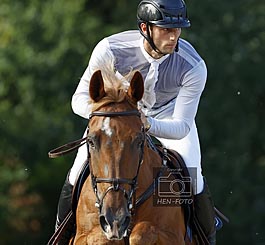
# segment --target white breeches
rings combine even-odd
[[[87,149],[87,145],[85,144],[80,147],[79,148],[76,157],[74,161],[74,163],[70,171],[69,178],[69,180],[70,184],[74,185],[78,177],[83,165],[87,158],[88,154]],[[87,133],[87,128],[84,133],[83,138],[86,137]]]
[[[182,157],[189,171],[189,173],[192,179],[193,188],[194,194],[198,194],[202,192],[204,187],[204,182],[202,174],[201,161],[200,145],[196,126],[194,121],[192,126],[188,135],[187,136],[180,140],[175,140],[162,138],[158,138],[164,145],[167,149],[171,149],[177,151]]]
[[[200,147],[198,135],[197,130],[195,123],[193,125],[188,135],[184,138],[180,140],[174,140],[159,138],[159,140],[163,143],[166,148],[175,150],[181,155],[185,162],[187,167],[196,171],[189,171],[193,182],[193,190],[195,195],[202,192],[204,185],[201,166],[201,160]],[[78,152],[73,165],[70,172],[69,178],[69,182],[74,185],[77,178],[78,177],[83,165],[87,158],[87,148],[86,144],[79,148]],[[85,130],[84,137],[87,135]]]

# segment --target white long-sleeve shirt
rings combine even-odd
[[[205,85],[207,74],[206,66],[203,60],[192,46],[185,40],[179,38],[179,51],[165,56],[159,59],[153,59],[145,50],[143,46],[143,38],[137,30],[119,33],[108,37],[99,42],[93,51],[87,68],[81,79],[77,88],[72,98],[72,108],[75,113],[87,119],[91,112],[91,100],[89,96],[89,82],[91,77],[96,70],[100,69],[109,61],[115,61],[114,68],[117,75],[121,77],[126,75],[132,70],[139,70],[142,74],[145,81],[145,88],[146,92],[142,100],[143,110],[148,117],[151,124],[149,132],[157,137],[171,139],[181,139],[188,135],[196,115],[200,97]],[[153,70],[151,73],[151,66]]]

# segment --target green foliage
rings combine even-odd
[[[72,114],[70,103],[71,97],[87,65],[91,51],[97,42],[104,37],[113,33],[128,29],[137,28],[135,15],[138,2],[119,0],[115,1],[55,0],[38,1],[34,0],[2,0],[0,4],[0,181],[0,214],[1,244],[42,244],[46,242],[53,230],[58,197],[67,172],[72,163],[75,154],[54,160],[48,159],[47,152],[51,149],[69,141],[81,137],[86,124],[84,120]],[[265,3],[258,0],[224,1],[217,3],[210,0],[202,1],[187,1],[189,15],[192,22],[192,28],[183,31],[183,36],[193,44],[206,61],[208,68],[208,81],[201,102],[197,118],[201,141],[204,172],[207,178],[216,203],[232,221],[218,234],[219,244],[264,244],[265,201],[264,194],[265,159],[264,126],[265,122],[264,111],[265,91],[264,76],[265,8]],[[17,235],[10,237],[11,232]]]
[[[265,86],[262,81],[265,75],[264,68],[264,59],[265,49],[263,44],[265,40],[265,33],[264,29],[265,21],[264,15],[265,3],[258,1],[224,1],[218,5],[210,1],[206,1],[205,8],[198,5],[202,3],[192,3],[190,15],[195,17],[190,38],[196,45],[207,62],[209,72],[207,85],[201,101],[197,119],[201,137],[204,172],[210,184],[216,204],[228,215],[231,221],[220,236],[220,244],[263,244],[265,240],[265,235],[263,231],[265,214],[264,210],[265,200],[263,193],[265,188],[263,179],[265,174],[265,146],[263,138],[265,134],[264,124],[265,120],[264,114]]]

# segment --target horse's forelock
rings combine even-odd
[[[118,103],[124,101],[126,97],[126,91],[124,90],[116,90],[112,88],[106,90],[106,96],[99,101],[94,103],[93,106],[93,110],[96,110],[105,105],[112,103]]]
[[[115,71],[113,63],[109,63],[107,66],[106,64],[100,69],[101,71],[104,82],[104,87],[106,94],[106,96],[99,101],[94,103],[93,106],[93,110],[96,110],[104,105],[114,102],[118,103],[119,102],[123,101],[127,96],[127,91],[130,83],[128,82],[132,79],[131,78],[134,73],[132,70],[125,76],[124,77],[120,76],[118,77],[116,73],[113,71]]]

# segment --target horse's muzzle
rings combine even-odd
[[[127,235],[127,230],[129,226],[131,220],[131,216],[129,212],[118,210],[115,212],[109,208],[106,213],[99,216],[100,222],[101,227],[105,234],[108,240],[120,240],[125,236]]]

